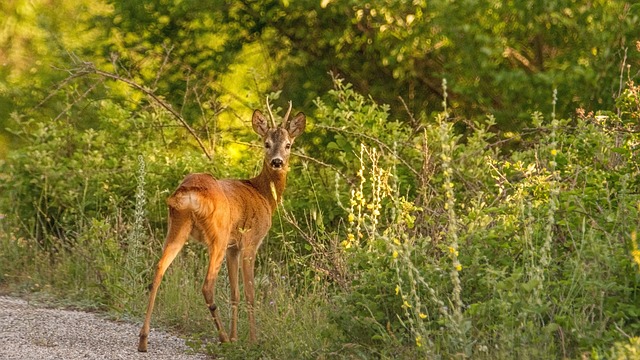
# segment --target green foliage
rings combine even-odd
[[[640,357],[640,338],[636,337],[628,339],[628,343],[622,342],[616,342],[611,349],[609,356],[606,358],[620,360],[635,359]]]
[[[231,5],[223,18],[230,22],[241,24],[247,31],[236,33],[251,42],[259,35],[273,54],[283,49],[290,55],[277,64],[292,87],[285,89],[285,96],[302,101],[299,89],[306,89],[306,101],[322,94],[321,89],[329,87],[323,76],[329,69],[342,75],[361,92],[369,94],[381,103],[391,104],[398,114],[404,106],[398,97],[402,97],[413,112],[426,115],[438,110],[443,94],[440,84],[442,78],[448,78],[451,113],[474,119],[489,113],[494,115],[501,128],[522,129],[532,108],[550,112],[551,104],[547,101],[549,88],[557,87],[562,100],[557,110],[562,117],[568,116],[579,106],[591,109],[612,107],[612,94],[617,94],[620,63],[624,60],[637,65],[638,53],[625,51],[638,39],[633,30],[640,20],[637,6],[631,6],[625,1],[595,1],[588,4],[573,0],[546,3],[538,1],[508,2],[492,0],[444,2],[412,1],[288,1],[284,2],[272,0]]]
[[[289,1],[269,0],[254,2],[143,1],[15,1],[3,3],[0,38],[4,66],[0,70],[0,125],[4,129],[9,114],[29,111],[39,122],[67,111],[64,96],[56,91],[67,74],[58,69],[73,69],[76,57],[145,85],[163,95],[190,123],[203,116],[211,118],[230,103],[234,111],[253,107],[272,91],[283,91],[283,97],[306,109],[332,85],[327,71],[341,75],[363,93],[394,109],[394,114],[401,114],[405,107],[423,117],[439,110],[443,94],[440,84],[442,78],[448,78],[450,114],[476,120],[492,113],[500,129],[519,131],[524,128],[531,108],[549,113],[548,90],[558,88],[557,114],[567,118],[578,106],[590,110],[614,107],[613,99],[620,94],[620,65],[638,65],[638,53],[633,51],[640,14],[626,0],[595,1],[586,5],[574,0],[565,0],[547,4],[539,1],[507,2],[493,0],[445,2],[407,1]],[[125,104],[132,94],[115,86],[107,95]],[[421,127],[411,116],[399,116],[416,131]],[[81,99],[89,94],[81,92],[68,96]],[[107,94],[92,89],[98,99]]]
[[[548,357],[557,354],[574,357],[592,348],[601,348],[621,335],[617,327],[636,333],[638,276],[631,259],[630,237],[638,228],[638,138],[635,132],[621,132],[592,115],[573,120],[546,120],[538,112],[530,119],[535,130],[527,137],[524,148],[505,155],[496,151],[491,133],[492,119],[472,124],[476,130],[463,140],[446,120],[425,124],[426,141],[412,140],[416,150],[411,162],[425,164],[417,172],[425,177],[405,182],[398,176],[392,154],[362,146],[358,158],[357,178],[351,184],[350,207],[346,209],[346,239],[341,243],[346,263],[346,290],[333,297],[339,310],[332,316],[348,341],[394,354],[399,347],[411,346],[428,356],[446,353],[469,357]],[[344,118],[359,119],[357,108],[364,119],[376,119],[375,106],[364,101],[349,101],[353,91],[338,82],[336,92],[344,101],[337,107]],[[398,186],[417,186],[424,187],[410,192],[423,206],[418,207],[399,196]],[[348,139],[350,121],[339,134]],[[430,227],[421,227],[421,221],[427,212]],[[623,121],[608,115],[613,124]],[[343,140],[342,146],[356,147]]]
[[[639,9],[620,1],[596,1],[588,7],[570,0],[549,4],[537,2],[355,2],[311,1],[213,2],[76,3],[62,7],[58,13],[45,10],[54,3],[17,1],[0,5],[6,13],[0,43],[9,65],[0,69],[0,121],[17,145],[0,163],[0,285],[13,290],[48,293],[122,316],[139,318],[146,307],[146,289],[166,231],[166,197],[187,172],[208,171],[219,177],[249,177],[262,163],[246,145],[252,139],[247,109],[260,107],[268,93],[277,115],[288,98],[309,116],[309,130],[296,141],[285,201],[274,217],[274,228],[259,253],[256,283],[260,343],[219,346],[200,292],[207,257],[201,246],[189,243],[170,268],[161,287],[154,322],[189,334],[192,347],[227,358],[585,358],[630,358],[636,349],[640,320],[640,265],[637,235],[640,222],[640,92],[633,74],[639,53],[625,48],[635,40]],[[229,302],[224,269],[216,291],[220,307]],[[240,339],[247,330],[246,317],[241,316]]]
[[[264,339],[258,348],[244,345],[219,348],[206,342],[213,332],[201,303],[199,287],[206,260],[201,246],[187,246],[167,275],[159,297],[158,321],[194,333],[193,347],[239,359],[260,352],[266,358],[330,356],[337,351],[359,357],[448,356],[488,358],[576,356],[589,351],[604,352],[625,333],[637,334],[639,275],[633,259],[635,234],[639,224],[638,137],[636,132],[623,131],[619,124],[631,123],[632,106],[622,107],[620,113],[584,114],[574,120],[546,119],[537,112],[531,118],[531,133],[519,140],[522,148],[505,154],[496,149],[492,118],[470,123],[475,130],[462,138],[444,112],[431,121],[421,120],[423,132],[415,133],[388,119],[390,109],[360,95],[338,78],[335,89],[318,101],[318,134],[310,133],[302,147],[320,162],[307,161],[294,168],[286,205],[277,217],[274,235],[260,252],[258,314]],[[3,165],[3,259],[29,271],[27,276],[3,265],[2,282],[23,284],[32,291],[64,292],[66,298],[80,302],[91,298],[94,305],[123,314],[140,314],[146,302],[144,289],[160,249],[165,215],[163,199],[184,173],[198,168],[196,156],[178,157],[170,142],[160,148],[162,135],[143,125],[153,116],[160,124],[169,122],[162,113],[140,112],[135,116],[108,100],[96,104],[97,121],[87,128],[64,118],[45,124],[17,119],[26,147],[12,154]],[[220,280],[219,298],[226,299],[225,280]],[[632,95],[625,91],[623,104],[634,104]],[[179,133],[164,129],[163,136],[175,136]]]

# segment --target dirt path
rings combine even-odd
[[[149,340],[149,353],[137,353],[137,336],[139,329],[137,325],[106,320],[94,314],[76,311],[49,309],[30,305],[27,301],[15,298],[0,296],[0,359],[32,359],[36,360],[61,359],[184,359],[193,360],[210,358],[201,354],[189,354],[189,349],[182,339],[152,329]]]

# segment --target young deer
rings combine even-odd
[[[241,261],[245,298],[249,320],[249,340],[255,342],[257,338],[254,311],[254,266],[257,250],[271,227],[271,219],[285,188],[291,146],[295,138],[305,130],[306,116],[300,112],[292,120],[288,120],[291,109],[291,102],[282,124],[276,127],[272,118],[270,127],[265,117],[258,109],[253,112],[252,123],[254,131],[261,136],[264,144],[264,161],[261,173],[250,180],[217,180],[207,174],[189,174],[167,201],[169,209],[169,227],[163,250],[150,291],[150,296],[145,319],[139,335],[139,352],[146,352],[151,318],[157,291],[165,271],[180,251],[190,235],[207,246],[209,257],[208,271],[203,285],[202,292],[218,331],[220,342],[237,341],[237,328],[239,297],[238,280],[239,266]],[[214,303],[215,282],[226,252],[230,285],[232,317],[231,322],[230,339],[225,331]]]

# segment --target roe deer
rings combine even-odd
[[[254,266],[257,250],[271,227],[272,215],[281,199],[285,186],[289,164],[290,148],[295,138],[305,130],[306,116],[301,111],[290,121],[291,102],[289,108],[281,125],[276,127],[275,122],[271,117],[271,126],[259,110],[254,111],[252,121],[253,130],[261,136],[264,144],[264,159],[261,173],[250,180],[217,180],[207,174],[188,174],[168,200],[169,216],[168,232],[151,287],[145,320],[140,332],[138,351],[146,352],[152,312],[159,285],[166,270],[180,251],[190,235],[207,246],[209,257],[208,269],[202,290],[207,305],[217,328],[220,342],[237,341],[237,329],[239,296],[238,281],[239,265],[241,260],[245,299],[249,321],[249,336],[251,343],[257,340],[254,312]],[[214,302],[215,282],[226,252],[231,295],[231,307],[232,311],[230,339],[225,331]]]

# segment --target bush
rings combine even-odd
[[[449,118],[445,103],[444,112],[404,123],[390,120],[389,109],[353,91],[350,86],[336,79],[336,88],[316,102],[318,108],[312,130],[296,144],[305,158],[294,164],[284,205],[275,216],[273,234],[260,251],[256,282],[262,344],[219,348],[198,340],[215,337],[199,289],[207,257],[199,246],[188,245],[167,274],[159,295],[158,320],[194,334],[192,344],[229,357],[302,358],[343,357],[451,358],[578,357],[588,354],[624,354],[624,334],[637,334],[640,315],[637,232],[640,221],[640,139],[636,129],[637,93],[632,83],[622,95],[619,112],[579,113],[574,120],[533,113],[527,131],[519,135],[495,133],[493,118],[472,122]],[[25,146],[2,163],[2,227],[0,275],[3,282],[27,283],[31,291],[43,288],[123,314],[141,315],[146,303],[145,287],[162,242],[166,212],[163,200],[185,173],[203,167],[193,149],[177,150],[157,132],[144,126],[152,115],[161,124],[168,120],[150,110],[132,114],[109,101],[102,101],[95,111],[101,115],[91,127],[81,127],[64,118],[46,124],[33,121],[19,122]],[[245,172],[246,163],[220,170],[226,174]],[[226,277],[222,273],[218,294],[225,298]]]
[[[530,135],[522,141],[522,150],[505,153],[497,152],[491,122],[473,124],[474,131],[462,139],[455,131],[445,113],[431,122],[423,122],[425,141],[414,139],[409,143],[426,145],[403,163],[424,164],[413,181],[404,181],[395,169],[393,156],[362,144],[356,181],[351,186],[350,208],[346,209],[343,255],[346,260],[347,289],[334,297],[338,310],[332,317],[349,341],[398,355],[397,349],[410,347],[430,357],[451,354],[461,357],[574,357],[593,348],[603,348],[620,337],[619,327],[632,334],[637,332],[639,279],[630,255],[631,235],[638,228],[638,135],[633,132],[621,132],[601,121],[603,115],[586,115],[573,120],[544,119],[540,113],[532,115]],[[374,108],[365,101],[343,102],[340,106],[344,114],[357,114],[359,109]],[[349,99],[350,89],[339,86],[339,98]],[[608,114],[608,120],[614,123],[625,122]],[[412,201],[399,194],[408,194]]]

